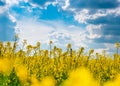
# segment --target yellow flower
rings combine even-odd
[[[0,59],[0,73],[6,74],[9,75],[12,70],[13,66],[12,64],[12,60],[7,58],[2,58],[4,59]]]
[[[63,84],[63,86],[91,86],[89,85],[94,86],[99,86],[99,83],[98,83],[94,80],[92,76],[89,72],[89,71],[84,68],[81,68],[76,70],[72,72],[71,72],[69,77],[68,80],[66,80]]]
[[[43,78],[41,82],[34,77],[31,78],[32,85],[30,86],[55,86],[55,82],[54,78],[50,77],[47,77]]]
[[[55,82],[54,78],[50,77],[48,77],[44,78],[41,82],[41,86],[55,86]]]
[[[37,77],[33,76],[31,78],[31,84],[32,82],[31,86],[40,86],[40,81],[35,78]]]
[[[114,81],[110,81],[104,84],[104,86],[120,86],[120,75],[118,75]]]
[[[18,65],[20,66],[16,66],[15,70],[18,77],[22,84],[27,82],[28,77],[28,73],[27,68],[23,65]]]

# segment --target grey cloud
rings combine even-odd
[[[118,7],[120,3],[119,4],[118,0],[91,0],[93,1],[89,0],[70,0],[71,7],[78,8],[78,9],[83,8],[96,9],[102,9],[106,8],[104,9],[109,8],[114,8]]]
[[[93,42],[96,42],[96,43],[114,43],[118,41],[120,41],[120,28],[119,29],[120,25],[102,25],[102,27],[100,29],[97,29],[97,30],[96,29],[92,29],[92,31],[91,32],[94,32],[92,35],[96,34],[96,33],[98,33],[97,35],[102,35],[100,37],[97,38],[97,37],[93,39],[89,38],[89,35],[88,38],[89,38],[89,40],[92,40]],[[88,32],[89,34],[90,32]],[[99,32],[99,33],[98,32]]]
[[[88,23],[93,24],[106,24],[119,25],[120,23],[120,16],[116,16],[113,14],[111,15],[109,15],[96,18],[98,19],[93,19],[87,20]]]

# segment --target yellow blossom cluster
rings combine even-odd
[[[119,74],[120,68],[120,56],[117,50],[117,53],[112,56],[108,55],[105,51],[103,54],[96,53],[95,55],[94,50],[94,49],[89,50],[88,52],[84,52],[84,48],[82,47],[78,50],[73,50],[71,44],[68,44],[66,48],[68,48],[64,51],[56,46],[53,46],[53,43],[54,42],[50,41],[49,46],[50,49],[46,50],[43,50],[39,47],[41,47],[41,42],[37,42],[35,46],[29,45],[27,45],[27,41],[25,40],[24,40],[22,48],[19,50],[17,50],[17,42],[16,40],[14,44],[9,43],[11,42],[4,43],[0,42],[0,86],[91,86],[120,86],[120,72]],[[118,46],[117,49],[118,51]]]

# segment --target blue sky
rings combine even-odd
[[[71,43],[74,49],[78,49],[81,47],[85,47],[87,51],[89,49],[94,48],[96,52],[101,52],[102,50],[106,50],[110,53],[115,52],[114,43],[118,41],[119,43],[120,39],[120,0],[69,0],[0,0],[0,41],[13,41],[14,39],[15,34],[19,34],[19,44],[21,44],[23,39],[27,39],[29,43],[34,45],[39,40],[42,44],[42,48],[47,49],[48,49],[48,44],[50,40],[52,40],[54,45],[61,47],[65,49],[67,43]]]

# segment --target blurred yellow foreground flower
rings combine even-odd
[[[16,73],[18,77],[22,84],[26,83],[28,79],[28,71],[26,67],[22,65],[18,65],[20,66],[16,67],[15,71],[16,69]]]
[[[7,58],[0,58],[0,73],[6,74],[9,75],[12,70],[13,65],[12,64],[12,60]]]
[[[80,68],[76,70],[71,72],[69,77],[68,80],[66,80],[63,84],[63,86],[100,86],[99,83],[98,83],[94,80],[92,76],[88,70],[84,68]]]
[[[30,86],[55,86],[55,82],[54,78],[50,77],[48,77],[44,78],[41,82],[34,77],[31,78],[32,85]]]

